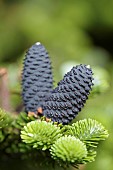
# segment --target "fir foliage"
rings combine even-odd
[[[12,154],[16,153],[27,152],[29,149],[30,151],[30,146],[28,146],[24,143],[21,141],[20,134],[20,129],[27,123],[33,119],[33,117],[31,120],[31,117],[28,117],[27,114],[23,113],[21,113],[17,116],[12,115],[12,113],[8,113],[5,111],[1,109],[0,110],[0,124],[2,125],[0,129],[0,151],[4,151],[4,153]]]
[[[78,139],[73,136],[64,136],[60,138],[59,138],[52,146],[50,150],[52,157],[57,160],[58,159],[59,159],[65,162],[69,163],[73,163],[78,162],[76,163],[81,163],[84,157],[85,158],[87,155],[87,150],[85,144]]]
[[[21,132],[21,137],[23,141],[24,142],[32,145],[34,149],[35,148],[45,150],[49,148],[50,148],[50,147],[54,142],[57,139],[62,136],[60,129],[61,128],[56,125],[55,125],[51,122],[49,122],[37,120],[38,121],[31,121],[31,122],[26,125],[28,126],[24,126],[24,128]]]
[[[25,112],[21,112],[15,120],[14,123],[13,123],[16,128],[20,129],[24,127],[27,123],[32,121],[37,119],[33,116],[35,115],[28,116]]]
[[[78,166],[80,164],[86,164],[87,162],[91,162],[95,160],[96,154],[95,148],[99,142],[100,141],[105,139],[108,137],[108,133],[106,129],[98,122],[96,120],[88,119],[84,119],[72,124],[72,125],[61,126],[55,125],[51,122],[41,121],[33,121],[27,124],[21,132],[21,137],[23,141],[24,142],[30,146],[32,146],[37,149],[41,149],[44,150],[49,149],[51,154],[52,158],[56,160],[59,164],[66,165]]]
[[[67,166],[72,166],[77,168],[80,164],[85,164],[91,162],[95,160],[96,154],[95,148],[100,141],[105,139],[108,137],[108,133],[106,129],[98,122],[96,120],[88,119],[81,120],[76,122],[71,125],[62,125],[55,123],[51,122],[46,122],[46,118],[36,120],[36,118],[32,116],[28,116],[27,114],[23,113],[11,120],[10,116],[6,112],[1,110],[1,118],[3,125],[0,131],[0,152],[3,156],[6,153],[5,157],[8,154],[12,155],[17,154],[21,155],[25,159],[34,157],[35,158],[38,153],[38,157],[43,156],[43,162],[49,166],[55,164],[53,165],[58,165],[64,168],[69,167]]]
[[[0,108],[0,129],[7,127],[9,124],[10,126],[10,124],[12,121],[11,115],[5,111]]]
[[[76,137],[78,138],[86,144],[87,146],[96,147],[99,141],[104,140],[108,137],[108,132],[103,125],[95,120],[93,120],[89,118],[90,119],[86,119],[78,121],[77,122],[72,124],[72,126],[69,126],[66,132],[65,133]]]

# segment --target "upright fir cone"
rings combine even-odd
[[[53,120],[51,121],[61,123],[63,124],[67,124],[75,118],[78,113],[79,112],[80,112],[85,103],[88,98],[89,92],[90,94],[91,86],[93,85],[92,80],[93,80],[92,75],[92,70],[87,66],[82,64],[72,68],[71,71],[66,74],[63,79],[59,82],[57,87],[53,90],[51,95],[50,95],[46,101],[44,106],[43,107],[43,113],[47,118]]]
[[[26,55],[24,62],[24,65],[22,77],[22,95],[25,107],[26,112],[37,112],[37,109],[42,107],[43,103],[44,102],[46,97],[50,94],[53,88],[53,78],[51,68],[51,64],[48,53],[45,48],[44,46],[39,43],[35,43],[31,48],[30,47]]]

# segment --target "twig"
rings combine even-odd
[[[0,107],[6,110],[6,111],[10,111],[11,110],[10,103],[10,95],[8,85],[9,84],[8,81],[8,74],[6,68],[0,68]]]

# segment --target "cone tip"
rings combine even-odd
[[[42,44],[39,42],[34,43],[37,45],[38,45]]]
[[[88,68],[91,68],[90,65],[85,66]]]

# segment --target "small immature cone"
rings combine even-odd
[[[80,112],[85,103],[88,98],[89,92],[90,94],[91,86],[93,85],[92,80],[93,80],[92,75],[92,70],[87,66],[82,64],[72,68],[71,71],[66,74],[63,79],[59,82],[57,87],[53,90],[51,94],[46,101],[43,107],[43,113],[47,118],[53,120],[51,121],[60,123],[64,124],[67,124],[75,118],[78,113],[79,112]]]
[[[46,97],[50,94],[53,88],[53,80],[51,68],[51,64],[48,53],[47,52],[44,46],[39,43],[36,43],[30,48],[29,49],[24,60],[24,66],[22,76],[22,95],[26,112],[37,112],[37,110],[40,110],[40,113],[44,100],[45,102]]]

